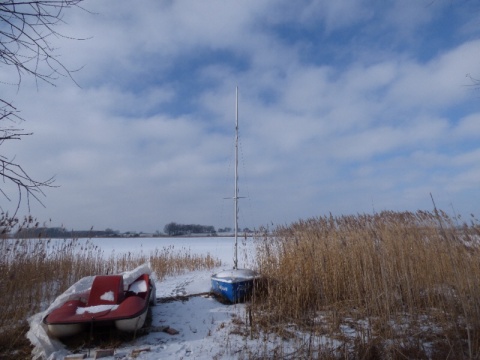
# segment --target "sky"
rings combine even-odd
[[[235,88],[239,88],[239,166],[240,228],[273,227],[328,214],[343,215],[392,211],[433,210],[431,193],[438,207],[469,222],[470,214],[479,215],[480,191],[480,93],[473,79],[480,79],[480,3],[472,0],[298,0],[244,0],[148,0],[136,3],[112,0],[84,0],[83,9],[69,9],[56,30],[64,36],[50,39],[56,58],[73,71],[73,80],[62,76],[52,86],[24,76],[19,87],[10,85],[18,80],[14,69],[0,65],[0,95],[14,104],[24,120],[20,126],[34,135],[1,144],[0,154],[16,161],[34,178],[42,181],[54,176],[56,187],[45,189],[40,203],[23,201],[20,214],[30,213],[46,225],[78,229],[161,232],[169,222],[233,227],[233,200],[234,170]],[[0,198],[1,209],[12,212],[16,207],[15,190],[1,183],[12,199]]]

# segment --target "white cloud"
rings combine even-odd
[[[385,19],[385,23],[392,25],[404,36],[416,38],[416,32],[424,25],[432,20],[445,5],[442,1],[434,2],[427,0],[395,0],[392,6],[387,9]]]
[[[319,22],[320,18],[325,24],[326,32],[329,33],[337,29],[347,26],[351,26],[360,21],[365,21],[372,17],[373,9],[369,7],[366,2],[351,0],[340,0],[336,1],[320,0],[315,0],[306,4],[306,5],[301,11],[300,21],[309,23],[314,22]]]
[[[473,150],[462,153],[461,154],[454,157],[453,158],[454,165],[459,165],[464,166],[466,165],[470,167],[475,165],[475,167],[480,166],[480,148],[478,148]]]
[[[399,65],[398,81],[393,85],[389,91],[390,100],[403,107],[418,109],[441,109],[460,101],[465,98],[467,94],[465,76],[470,70],[475,68],[478,56],[480,55],[480,41],[471,41],[460,45],[441,54],[436,58],[424,64],[418,62],[410,61]]]
[[[452,192],[459,192],[464,191],[470,189],[477,189],[480,182],[480,167],[476,166],[476,167],[463,171],[456,175],[452,178],[450,180],[446,185],[446,189]]]
[[[466,199],[478,180],[476,140],[480,132],[477,100],[470,97],[464,75],[476,70],[480,43],[458,34],[462,41],[442,44],[425,55],[420,46],[431,40],[418,31],[438,21],[444,5],[428,7],[424,2],[398,2],[379,5],[369,1],[236,2],[215,0],[200,2],[184,0],[171,2],[146,1],[134,7],[129,3],[87,1],[85,6],[96,13],[75,12],[66,17],[68,34],[94,38],[83,41],[59,40],[61,58],[72,67],[86,66],[75,76],[82,88],[63,78],[57,88],[41,85],[38,92],[31,81],[26,81],[18,94],[11,87],[6,92],[26,117],[25,129],[36,133],[22,142],[1,145],[4,153],[18,158],[32,174],[44,179],[56,174],[59,188],[47,190],[46,210],[34,205],[35,213],[74,228],[117,228],[121,230],[158,230],[168,221],[205,223],[223,227],[230,224],[229,215],[220,220],[219,209],[229,207],[222,198],[231,195],[235,86],[240,85],[241,191],[246,192],[248,179],[249,198],[256,215],[250,227],[274,222],[283,223],[331,211],[349,213],[384,209],[414,209],[428,205],[428,192],[444,192],[456,199]],[[399,43],[379,51],[379,34]],[[405,39],[407,32],[417,36],[411,49]]]
[[[473,113],[461,119],[458,124],[455,128],[455,133],[459,138],[463,138],[480,137],[480,113]]]

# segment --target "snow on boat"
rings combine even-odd
[[[155,287],[148,274],[144,273],[137,278],[124,289],[124,279],[122,275],[104,275],[95,277],[90,290],[77,298],[68,300],[50,312],[43,318],[43,323],[47,325],[49,333],[58,338],[76,335],[89,326],[106,325],[114,324],[117,329],[128,332],[133,332],[139,329],[144,325],[149,305],[155,303]]]
[[[226,270],[216,274],[211,277],[212,291],[214,294],[231,303],[235,303],[244,302],[252,294],[255,279],[257,279],[258,275],[255,271],[248,269],[233,269],[231,270]]]

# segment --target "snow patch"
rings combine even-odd
[[[248,269],[233,269],[229,270],[225,270],[214,275],[211,277],[213,278],[224,281],[225,282],[233,282],[247,280],[252,280],[258,277],[258,275],[255,271]]]
[[[137,294],[141,292],[147,292],[147,284],[145,280],[138,280],[140,281],[136,281],[129,286],[129,291],[133,292],[136,294]]]
[[[106,311],[113,311],[117,309],[119,305],[95,305],[97,306],[83,307],[78,307],[76,311],[76,315],[81,315],[87,312],[88,313],[98,313]]]
[[[114,295],[113,291],[109,291],[107,292],[101,296],[100,297],[101,300],[110,301],[114,301]]]

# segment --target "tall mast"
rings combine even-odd
[[[238,85],[236,88],[236,104],[235,111],[236,113],[235,118],[236,122],[235,129],[235,182],[234,205],[234,232],[235,240],[234,261],[234,269],[238,269],[238,249],[237,251],[238,245],[238,198],[239,200],[238,193]]]

